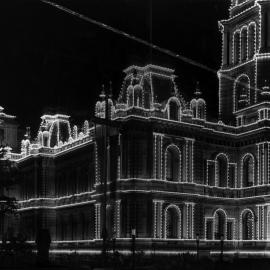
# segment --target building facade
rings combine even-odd
[[[16,117],[12,115],[9,115],[4,112],[4,108],[0,106],[0,146],[8,146],[15,150],[17,150],[18,144],[18,140],[17,136],[18,132],[18,125],[16,119]]]
[[[264,251],[270,238],[270,90],[269,86],[270,54],[269,16],[270,12],[270,0],[233,0],[230,9],[230,18],[219,23],[223,39],[222,50],[222,65],[218,72],[219,82],[219,120],[215,122],[208,121],[205,101],[198,86],[191,101],[185,101],[175,83],[175,75],[172,69],[151,65],[142,67],[131,66],[126,69],[121,89],[117,100],[107,99],[103,92],[96,104],[94,125],[86,120],[81,126],[71,126],[68,115],[45,115],[41,117],[41,124],[35,140],[31,141],[26,137],[22,142],[21,153],[8,153],[8,158],[18,163],[21,173],[21,179],[11,192],[19,199],[19,217],[5,219],[5,228],[12,226],[27,235],[28,240],[34,241],[38,228],[49,228],[53,242],[53,249],[65,251],[77,249],[91,252],[101,247],[102,239],[102,229],[106,223],[108,239],[115,238],[119,249],[126,250],[130,244],[131,230],[135,229],[139,248],[147,251],[154,247],[161,250],[181,251],[196,249],[196,238],[200,240],[201,248],[216,250],[220,241],[224,239],[224,248],[231,252],[250,250]],[[107,176],[106,221],[103,214],[105,175]],[[105,119],[106,110],[109,119]]]

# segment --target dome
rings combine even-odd
[[[132,94],[134,89],[135,88],[131,85],[129,85],[127,89],[127,93],[130,94]]]
[[[200,105],[205,105],[206,103],[204,99],[200,98],[197,100],[199,106]]]
[[[55,115],[45,115],[41,117],[42,119],[42,123],[41,123],[39,132],[42,132],[43,140],[43,146],[49,147],[53,147],[58,145],[60,141],[65,142],[67,142],[70,136],[70,131],[69,116],[57,114]]]
[[[134,87],[134,93],[138,92],[142,92],[143,90],[142,86],[140,84],[136,84]]]
[[[191,107],[196,106],[197,102],[197,100],[198,99],[194,98],[190,101],[190,107],[193,108]]]

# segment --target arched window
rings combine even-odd
[[[169,103],[169,119],[172,120],[179,121],[179,110],[180,110],[179,106],[176,101],[172,100]]]
[[[176,181],[181,181],[181,153],[178,147],[174,145],[169,145],[171,146],[167,147],[165,154],[166,177],[164,178],[169,181],[173,181],[178,182]]]
[[[242,240],[252,240],[254,237],[254,216],[251,210],[247,209],[241,214],[242,232]]]
[[[256,25],[255,23],[251,23],[248,28],[248,58],[252,58],[254,55],[256,51],[256,45],[257,41],[256,32]]]
[[[149,89],[144,89],[144,108],[149,109],[150,109],[151,99],[151,93]]]
[[[250,81],[248,76],[244,74],[240,76],[235,80],[234,89],[234,110],[237,111],[244,108],[250,104]]]
[[[134,106],[134,89],[132,85],[129,85],[127,89],[127,103],[128,107],[130,107]]]
[[[250,154],[248,154],[243,158],[242,163],[242,187],[246,187],[253,186],[254,184],[254,165],[255,167],[254,161],[254,157]]]
[[[247,31],[247,27],[243,27],[241,31],[241,60],[242,62],[246,60],[247,58],[247,46],[248,42]]]
[[[181,237],[181,212],[179,208],[175,205],[169,205],[165,210],[165,226],[164,224],[165,232],[165,238],[170,239],[180,239]]]
[[[234,64],[238,64],[240,61],[240,32],[238,31],[236,31],[233,36],[233,62]]]
[[[141,86],[142,85],[137,84],[139,85],[135,85],[134,88],[134,106],[139,107],[143,107],[143,90]]]
[[[224,237],[225,239],[226,233],[226,215],[224,211],[220,209],[216,211],[214,215],[214,239],[221,239],[221,237]]]
[[[49,132],[48,131],[44,131],[43,134],[43,146],[45,147],[49,147]]]
[[[190,108],[192,111],[192,117],[195,118],[197,117],[197,103],[195,99],[191,100],[190,104]]]
[[[203,99],[199,99],[197,105],[197,117],[200,119],[205,119],[206,117],[205,112],[206,108],[205,108],[206,106],[205,101]]]
[[[216,161],[216,185],[220,187],[227,187],[228,169],[228,161],[226,155],[222,154],[221,154],[217,156]]]

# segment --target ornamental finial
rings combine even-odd
[[[195,93],[194,93],[196,97],[200,96],[202,94],[200,88],[200,84],[198,80],[196,83],[196,86]]]
[[[100,95],[99,95],[101,99],[104,99],[105,97],[105,87],[103,83],[102,85],[102,89]]]
[[[112,81],[109,81],[109,98],[112,98]]]

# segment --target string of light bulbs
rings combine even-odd
[[[111,26],[91,18],[85,15],[81,14],[62,5],[53,2],[48,0],[39,0],[42,2],[46,4],[50,5],[71,15],[79,18],[85,21],[89,22],[102,28],[122,36],[135,41],[151,48],[157,51],[161,52],[179,60],[212,73],[216,74],[220,72],[216,70],[198,62],[194,60],[184,56],[176,53],[168,49],[161,47],[143,39]],[[223,73],[222,76],[223,77],[232,81],[235,81],[235,78],[232,77]],[[256,90],[254,87],[250,87],[251,89]],[[245,86],[245,83],[241,85]]]
[[[39,0],[44,3],[52,6],[69,14],[96,25],[100,27],[132,40],[150,47],[156,50],[183,61],[194,66],[201,68],[208,71],[216,74],[217,72],[216,70],[189,58],[178,54],[173,52],[173,51],[163,48],[145,40],[118,29],[106,24],[88,17],[61,5],[47,0]]]

